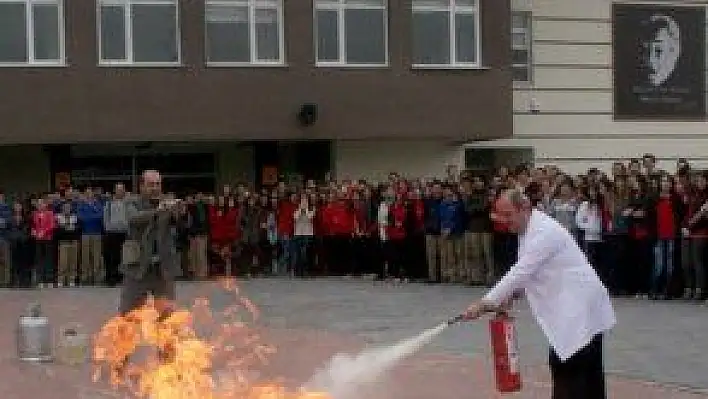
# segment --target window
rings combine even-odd
[[[480,65],[480,38],[479,0],[413,0],[413,13],[412,17],[413,35],[413,60],[414,66],[476,67]]]
[[[512,41],[512,72],[513,80],[519,82],[529,82],[531,78],[531,20],[532,22],[531,13],[527,11],[512,12],[512,31],[511,35]]]
[[[0,0],[0,65],[64,65],[64,29],[63,6],[62,0]]]
[[[283,0],[207,0],[205,13],[206,41],[206,56],[208,64],[280,65],[284,63]]]
[[[155,65],[176,64],[180,63],[180,38],[178,32],[178,7],[177,0],[98,0],[99,63],[105,65]]]
[[[388,64],[387,0],[315,0],[316,59],[318,65],[384,65]]]

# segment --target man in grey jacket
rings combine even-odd
[[[124,279],[122,287],[120,310],[124,315],[143,305],[147,295],[153,295],[158,310],[166,314],[172,309],[172,303],[175,299],[175,279],[181,271],[177,253],[175,232],[177,220],[175,203],[163,199],[160,172],[153,170],[148,170],[143,173],[141,180],[140,195],[128,209],[128,230],[126,244],[137,243],[138,250],[130,256],[132,260],[125,259],[125,249],[121,263]]]
[[[105,233],[103,243],[103,255],[106,274],[106,284],[110,286],[115,286],[120,283],[122,277],[120,272],[121,254],[121,249],[129,227],[128,222],[128,208],[130,201],[126,197],[125,186],[121,183],[117,183],[115,187],[113,196],[108,201],[104,207],[103,212],[104,212],[103,219]]]

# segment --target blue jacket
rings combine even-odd
[[[424,222],[425,226],[425,233],[431,235],[439,235],[441,231],[440,226],[440,199],[426,199],[424,205],[424,212],[425,218]]]
[[[81,202],[78,206],[78,210],[77,214],[82,234],[101,234],[103,231],[103,207],[100,201],[95,201],[91,202]]]
[[[460,235],[464,233],[464,224],[465,220],[464,213],[464,206],[462,201],[456,200],[446,200],[441,201],[439,207],[439,213],[441,229],[445,230],[449,230],[451,235]]]
[[[9,227],[12,215],[12,211],[9,205],[5,203],[0,203],[0,236],[4,237],[6,232]]]

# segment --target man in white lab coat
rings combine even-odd
[[[475,319],[488,312],[494,312],[506,303],[518,292],[524,292],[534,316],[551,345],[549,364],[553,383],[553,399],[606,399],[602,337],[617,323],[608,292],[569,232],[552,218],[533,208],[529,199],[521,190],[509,190],[502,193],[496,207],[495,218],[509,225],[511,229],[519,234],[519,249],[518,260],[509,271],[481,300],[470,305],[466,312],[467,319]]]

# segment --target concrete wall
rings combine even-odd
[[[445,177],[448,164],[458,166],[462,164],[463,156],[463,149],[459,144],[449,143],[433,140],[397,140],[393,141],[379,140],[369,140],[365,141],[338,141],[334,142],[335,173],[337,178],[342,179],[352,178],[353,179],[364,178],[374,181],[384,181],[390,172],[397,172],[404,176],[416,178],[421,177],[428,178]]]
[[[611,0],[513,0],[513,9],[532,11],[533,61],[533,81],[528,84],[516,84],[514,95],[514,139],[471,144],[475,146],[534,146],[536,163],[555,163],[576,171],[584,170],[589,166],[609,167],[614,160],[639,156],[647,151],[656,154],[671,171],[676,157],[683,156],[689,158],[694,164],[708,166],[708,122],[630,122],[613,120],[613,96]],[[705,1],[685,0],[673,3],[706,5]],[[530,112],[535,107],[538,113]]]

